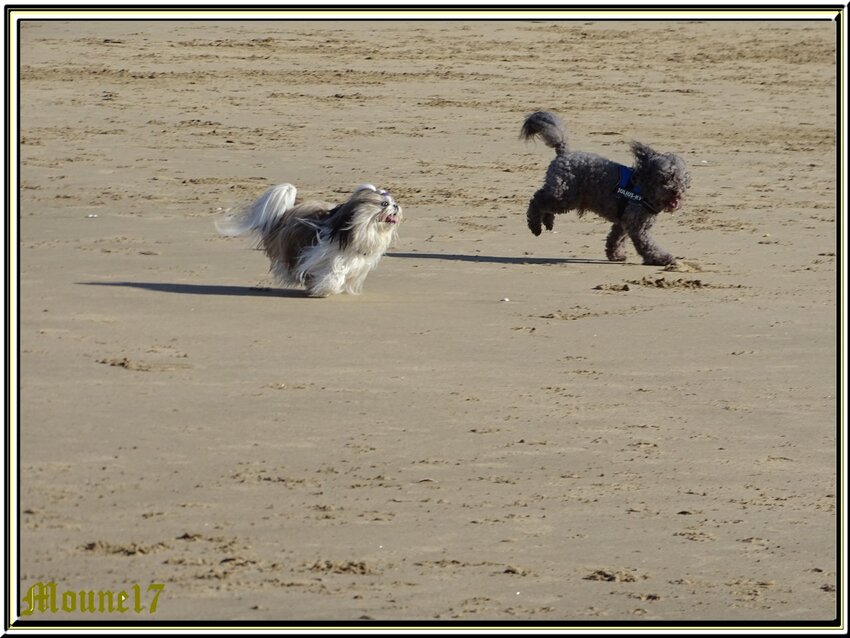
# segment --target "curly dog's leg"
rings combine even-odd
[[[622,224],[625,228],[637,251],[642,256],[644,264],[663,266],[670,265],[676,261],[674,256],[659,246],[652,237],[651,230],[656,220],[657,214],[647,214],[635,205],[629,205],[623,215]]]
[[[543,226],[548,230],[552,231],[554,223],[554,217],[558,210],[557,200],[550,195],[545,189],[541,188],[535,193],[530,202],[527,213],[527,218],[528,226],[532,233],[537,236],[541,234]]]
[[[626,254],[624,248],[624,243],[627,236],[626,231],[620,223],[613,224],[606,240],[606,246],[605,250],[608,261],[622,262],[626,260]]]

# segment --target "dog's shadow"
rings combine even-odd
[[[613,262],[603,259],[557,258],[529,257],[512,257],[480,255],[432,253],[404,252],[404,253],[395,252],[386,254],[387,257],[414,259],[423,259],[457,261],[465,262],[522,265],[546,265],[569,264],[593,264],[622,265],[622,262]]]
[[[246,296],[310,299],[305,290],[295,289],[286,289],[259,287],[195,284],[185,284],[154,282],[134,282],[124,281],[108,282],[79,282],[80,285],[126,287],[159,292],[190,295]]]
[[[306,291],[301,289],[288,289],[254,286],[240,286],[205,284],[189,284],[157,282],[109,281],[98,282],[77,282],[81,285],[122,287],[175,294],[192,295],[202,295],[285,298],[310,299]],[[618,262],[598,259],[515,257],[438,253],[393,252],[387,253],[387,257],[395,258],[454,261],[511,265],[601,264],[622,265]]]

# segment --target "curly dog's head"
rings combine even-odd
[[[657,205],[659,210],[674,211],[680,208],[685,194],[690,185],[691,180],[689,172],[685,163],[678,155],[671,153],[659,153],[647,145],[639,142],[632,142],[631,149],[635,158],[634,170],[637,181],[641,186],[647,199]]]

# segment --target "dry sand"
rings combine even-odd
[[[444,22],[57,22],[26,22],[21,28],[20,387],[20,587],[53,580],[63,590],[165,586],[156,612],[111,619],[273,620],[680,621],[825,621],[836,616],[836,342],[837,338],[836,29],[832,22]],[[682,212],[659,220],[655,237],[686,264],[678,273],[641,265],[632,248],[626,265],[604,261],[605,224],[593,217],[559,216],[555,234],[530,235],[524,211],[552,156],[550,148],[518,140],[522,117],[539,107],[557,111],[569,125],[572,146],[627,163],[631,138],[682,154],[693,170],[693,188]],[[390,188],[407,212],[398,243],[357,295],[311,300],[300,291],[269,289],[268,261],[245,240],[217,237],[213,223],[225,209],[287,180],[306,196],[340,200],[359,182]],[[34,618],[109,617],[62,613]]]

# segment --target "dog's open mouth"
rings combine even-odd
[[[667,211],[672,212],[678,210],[681,205],[681,200],[677,197],[672,197],[668,202],[666,208]]]
[[[389,224],[396,224],[399,222],[399,218],[397,213],[393,213],[384,217],[383,222]]]

